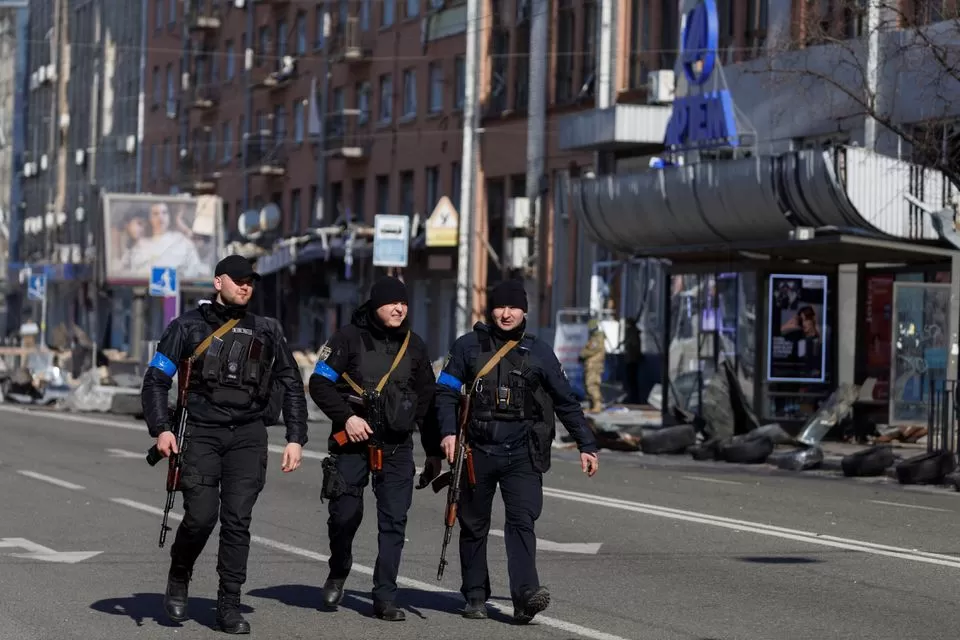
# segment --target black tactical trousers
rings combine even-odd
[[[487,559],[487,544],[494,495],[499,484],[505,509],[504,537],[511,595],[516,604],[526,590],[540,587],[536,566],[536,541],[534,526],[541,513],[543,504],[542,475],[533,469],[527,448],[523,448],[497,456],[474,448],[472,454],[477,484],[471,489],[465,481],[458,512],[458,518],[461,526],[459,544],[462,578],[461,592],[465,598],[482,597],[485,601],[491,596]]]
[[[218,517],[221,525],[217,570],[222,588],[229,593],[238,593],[245,581],[250,541],[250,527],[252,511],[265,482],[268,457],[266,428],[261,422],[235,427],[193,428],[186,448],[181,483],[185,513],[171,550],[173,571],[190,571],[216,525]]]
[[[378,553],[373,576],[373,599],[379,602],[394,602],[397,589],[397,579],[404,543],[407,514],[412,502],[415,468],[412,442],[384,446],[382,472],[373,475],[373,488],[377,503]],[[356,495],[344,494],[329,502],[328,530],[330,543],[329,575],[330,579],[346,579],[352,566],[352,543],[361,523],[363,514],[363,488],[367,486],[370,474],[367,453],[338,454],[337,467],[346,484],[359,490]]]

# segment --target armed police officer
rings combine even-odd
[[[307,442],[306,401],[302,378],[277,321],[255,315],[246,309],[259,276],[245,257],[232,255],[217,263],[213,282],[217,296],[173,320],[165,330],[144,378],[141,396],[145,419],[160,453],[166,457],[178,451],[168,408],[168,391],[181,363],[190,362],[186,404],[187,426],[180,483],[185,511],[173,544],[164,605],[167,615],[176,622],[187,619],[188,587],[196,561],[219,519],[221,525],[217,569],[219,580],[216,620],[220,630],[233,634],[249,634],[250,626],[240,613],[240,590],[246,579],[252,510],[265,483],[268,458],[266,423],[276,418],[268,416],[271,395],[281,395],[287,442],[282,459],[282,471],[291,472],[300,466],[303,445]]]
[[[333,423],[329,444],[331,455],[325,462],[323,495],[329,500],[328,530],[330,543],[329,573],[323,588],[323,605],[333,609],[342,601],[344,584],[352,565],[352,544],[363,515],[363,493],[371,475],[378,516],[378,553],[373,576],[374,615],[386,621],[403,621],[406,614],[396,606],[397,581],[408,511],[411,505],[415,470],[412,434],[419,424],[422,443],[428,457],[424,474],[430,478],[439,472],[442,461],[436,423],[423,420],[431,406],[436,387],[433,370],[422,339],[410,330],[407,323],[408,299],[405,285],[398,279],[389,277],[378,280],[372,287],[369,300],[354,312],[350,324],[336,332],[319,352],[317,365],[309,383],[310,396]]]
[[[543,509],[542,476],[549,468],[557,415],[578,444],[582,470],[592,477],[598,469],[597,444],[559,362],[548,344],[525,333],[527,298],[521,280],[507,280],[496,286],[489,296],[487,324],[478,322],[471,332],[457,339],[437,380],[436,403],[444,453],[450,462],[454,461],[461,387],[471,394],[470,413],[465,436],[472,456],[473,473],[463,474],[476,484],[464,483],[457,515],[460,523],[459,551],[462,575],[461,591],[466,600],[463,617],[478,619],[487,617],[486,602],[491,595],[487,559],[487,544],[494,494],[499,483],[505,507],[505,540],[510,588],[516,622],[526,624],[549,605],[549,591],[539,583],[535,559],[536,541],[534,526]]]

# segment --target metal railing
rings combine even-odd
[[[927,434],[927,451],[931,453],[935,451],[947,451],[955,455],[957,454],[958,421],[960,421],[960,407],[957,402],[958,380],[941,380],[931,379],[929,385],[929,404]]]

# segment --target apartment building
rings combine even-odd
[[[443,195],[459,206],[465,82],[466,3],[431,0],[347,1],[330,4],[328,42],[324,42],[324,4],[271,0],[248,5],[207,0],[150,0],[146,66],[148,94],[144,179],[145,192],[215,193],[223,197],[228,242],[241,240],[238,222],[243,212],[276,203],[282,213],[281,232],[261,242],[260,270],[269,276],[262,287],[264,310],[281,318],[292,340],[310,348],[346,319],[373,276],[369,243],[358,242],[349,249],[336,237],[322,249],[310,239],[293,254],[283,240],[346,220],[372,225],[376,213],[418,215],[422,225]],[[525,193],[528,63],[525,50],[530,18],[522,0],[484,3],[484,41],[491,35],[492,48],[483,52],[480,87],[484,130],[480,144],[480,183],[491,196],[480,201],[489,221],[484,225],[493,257],[502,252],[505,233],[503,219],[509,195]],[[561,73],[550,75],[548,177],[561,185],[571,159],[584,165],[590,154],[559,152],[556,143],[556,114],[590,105],[595,8],[561,2],[550,24],[560,34],[552,43],[551,61]],[[426,327],[442,326],[432,347],[439,354],[452,338],[456,259],[431,263],[421,240],[413,242],[407,275],[422,313],[414,320]],[[322,92],[324,70],[329,69],[326,110],[312,97]],[[492,284],[504,273],[492,258],[488,281]],[[251,47],[249,76],[244,62],[248,43]],[[323,219],[316,219],[318,198],[323,200]],[[325,176],[325,189],[317,189],[318,177]],[[565,200],[558,198],[566,222]],[[325,117],[321,136],[318,118]]]
[[[106,325],[108,316],[114,312],[106,292],[98,292],[96,269],[101,191],[136,192],[139,187],[138,147],[141,128],[139,110],[141,51],[141,2],[116,4],[95,0],[38,0],[29,2],[29,17],[26,25],[27,43],[17,61],[25,66],[25,111],[23,148],[16,169],[22,195],[13,224],[19,231],[14,267],[47,274],[46,328],[75,325],[93,334]],[[126,292],[111,292],[117,313],[130,307],[122,301]],[[41,321],[39,303],[31,302],[23,310]],[[98,335],[98,344],[109,344],[110,340]]]

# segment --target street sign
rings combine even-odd
[[[456,247],[458,243],[459,225],[459,214],[447,196],[442,196],[426,222],[426,232],[425,243],[427,247]]]
[[[375,226],[373,256],[373,265],[383,267],[398,267],[403,268],[408,265],[410,220],[407,216],[379,214],[375,216]]]
[[[149,288],[149,295],[159,297],[178,297],[178,287],[177,272],[175,268],[169,267],[160,267],[152,266]]]
[[[28,286],[27,291],[29,300],[40,301],[45,300],[46,292],[47,279],[45,274],[31,274],[28,278]]]

